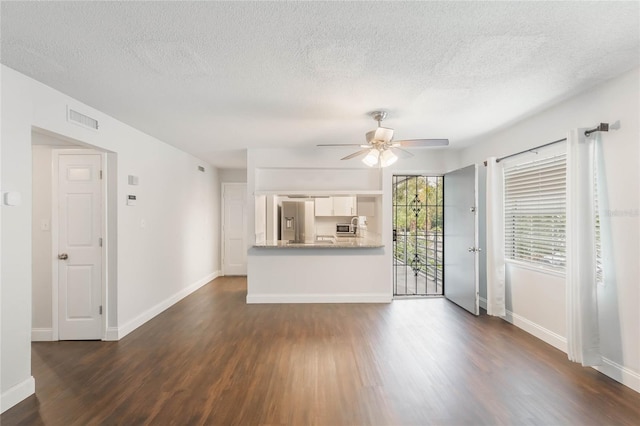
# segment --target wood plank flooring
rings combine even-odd
[[[640,424],[640,395],[594,370],[567,361],[566,355],[502,320],[484,315],[476,318],[442,298],[397,300],[390,304],[245,305],[246,278],[218,278],[118,342],[57,342],[33,343],[33,374],[36,380],[36,394],[1,415],[1,425],[88,425],[92,424],[215,425],[535,425]]]

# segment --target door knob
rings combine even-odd
[[[68,255],[67,253],[63,253],[58,255],[58,259],[63,260],[64,260],[68,259]]]

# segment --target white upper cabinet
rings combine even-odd
[[[332,197],[315,198],[315,216],[352,216],[357,215],[357,199],[353,196],[336,196]]]
[[[334,216],[352,216],[357,214],[356,201],[356,197],[350,196],[338,196],[333,198],[333,202]]]
[[[333,216],[333,201],[331,197],[325,197],[321,198],[315,198],[315,216]]]

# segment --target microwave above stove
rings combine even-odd
[[[340,223],[336,224],[336,236],[354,236],[356,233],[356,228],[355,226],[348,223]]]

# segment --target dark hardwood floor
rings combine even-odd
[[[594,370],[567,361],[566,355],[502,320],[484,315],[476,318],[444,299],[409,299],[386,304],[245,305],[246,282],[245,278],[218,278],[118,342],[67,342],[33,343],[33,374],[36,380],[36,394],[1,415],[1,425],[173,424],[268,425],[369,425],[493,424],[532,425],[640,424],[640,395]]]

